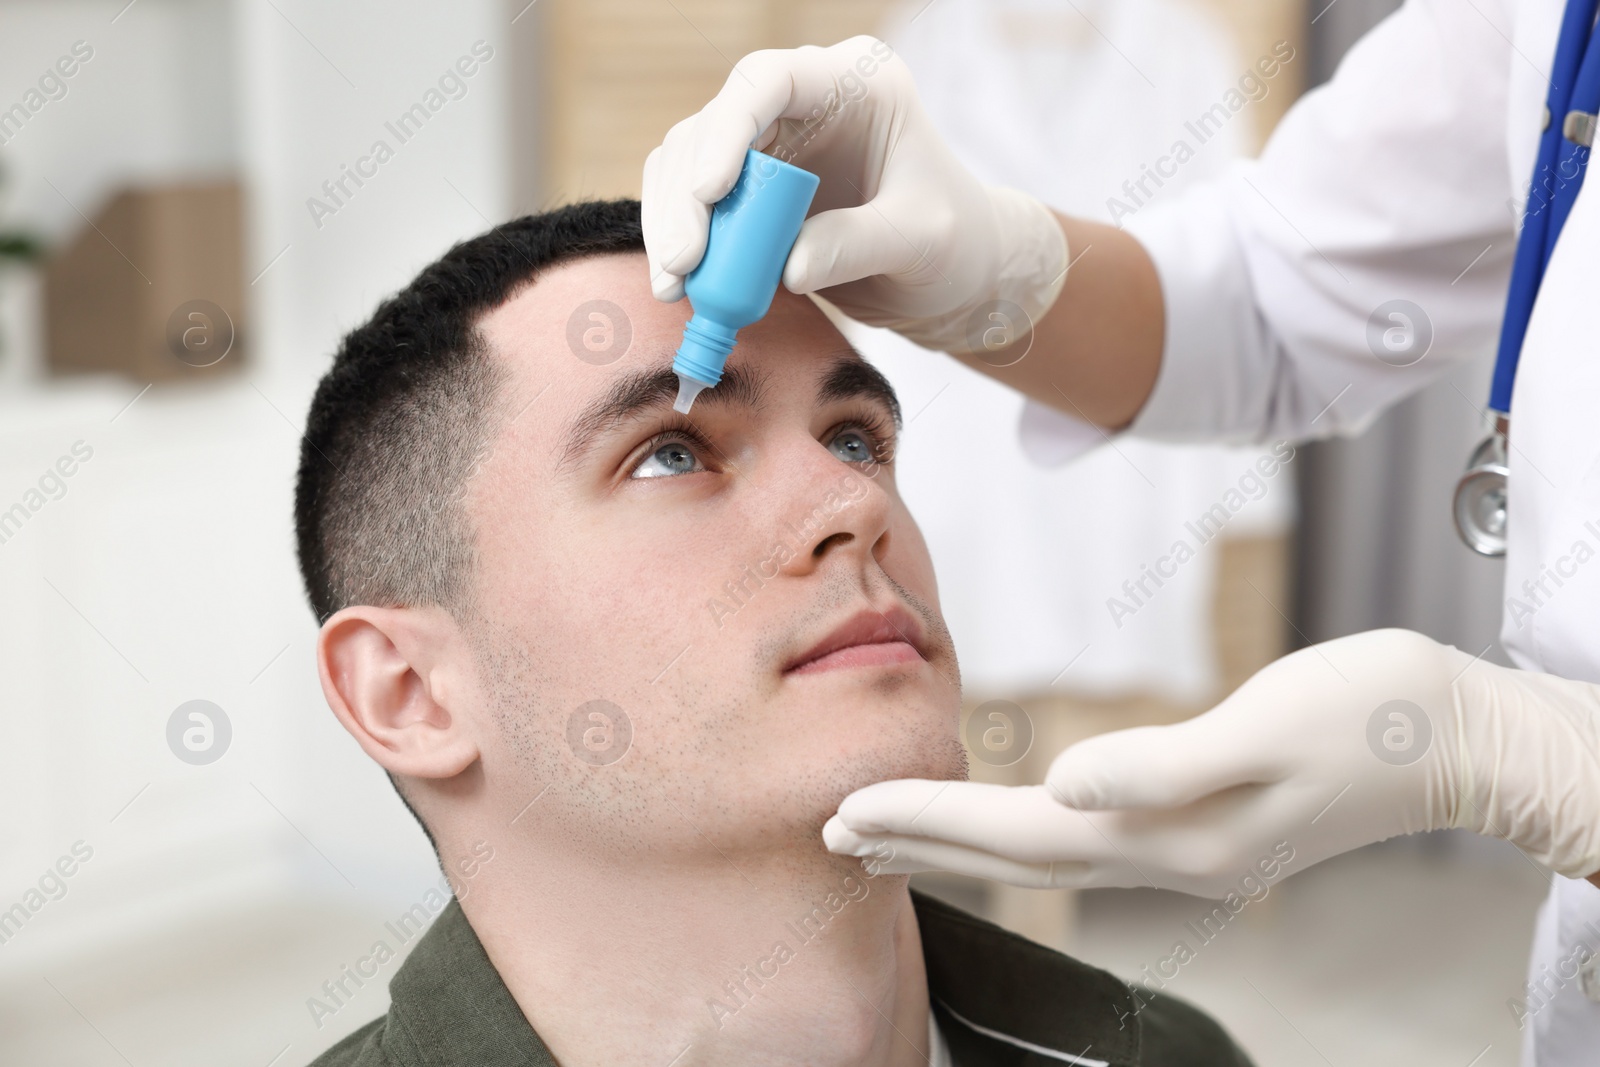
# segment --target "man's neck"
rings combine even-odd
[[[904,877],[866,878],[854,864],[826,854],[819,846],[815,855],[720,858],[692,867],[619,870],[572,856],[496,857],[494,878],[475,881],[461,906],[512,996],[563,1067],[627,1064],[655,1067],[728,1064],[910,1067],[928,1060],[928,996],[920,937]]]

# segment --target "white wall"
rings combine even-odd
[[[320,694],[311,657],[315,625],[301,594],[291,538],[292,483],[305,404],[340,335],[445,248],[503,218],[508,206],[505,139],[509,17],[494,0],[449,3],[159,0],[0,3],[0,108],[10,107],[78,39],[89,43],[94,57],[0,149],[0,166],[12,179],[0,194],[0,227],[27,224],[54,242],[70,236],[121,185],[237,172],[247,188],[250,343],[248,372],[223,385],[156,386],[115,378],[44,381],[32,308],[37,286],[11,272],[0,277],[0,315],[12,348],[0,378],[0,511],[29,498],[46,469],[80,440],[94,453],[0,548],[0,662],[7,698],[0,702],[0,911],[11,906],[79,838],[95,849],[60,900],[45,905],[0,950],[0,974],[75,948],[114,946],[119,934],[266,896],[308,891],[382,910],[409,903],[436,877],[426,845],[381,774],[335,723]],[[228,754],[210,766],[189,766],[167,749],[166,721],[178,704],[199,697],[222,706],[235,731]],[[494,53],[405,145],[384,128],[482,40]],[[316,225],[305,202],[383,137],[396,153],[336,214]]]
[[[509,202],[505,144],[509,21],[492,0],[448,4],[349,2],[336,5],[242,0],[235,6],[242,158],[252,197],[250,278],[287,250],[256,284],[258,331],[270,369],[297,375],[320,371],[335,339],[451,244],[502,220]],[[425,94],[479,40],[494,53],[465,84],[465,96],[447,101],[416,136],[402,145],[385,127]],[[306,204],[345,166],[355,166],[380,138],[396,152],[348,201],[318,226]]]

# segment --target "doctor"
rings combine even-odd
[[[644,225],[657,297],[674,301],[703,250],[710,206],[731,188],[749,143],[820,174],[818,199],[785,268],[785,286],[824,297],[852,316],[961,358],[1032,398],[1021,432],[1057,452],[1120,431],[1169,439],[1257,441],[1359,432],[1377,411],[1420,388],[1458,360],[1502,341],[1491,411],[1509,415],[1505,646],[1520,670],[1501,668],[1407,630],[1366,632],[1304,649],[1268,666],[1213,710],[1179,726],[1135,729],[1088,739],[1058,756],[1044,786],[1011,789],[966,782],[889,781],[852,794],[824,830],[830,849],[886,861],[891,873],[944,868],[1031,886],[1138,886],[1218,895],[1283,840],[1308,864],[1395,835],[1457,826],[1509,840],[1557,876],[1540,919],[1524,1028],[1527,1060],[1543,1067],[1595,1063],[1600,1045],[1600,463],[1600,191],[1578,196],[1600,110],[1600,33],[1591,34],[1598,0],[1411,0],[1352,49],[1333,80],[1290,110],[1261,156],[1220,181],[1162,198],[1160,181],[1184,161],[1180,150],[1114,192],[1127,210],[1116,228],[1056,214],[1023,193],[978,184],[943,146],[921,110],[910,73],[883,41],[747,55],[705,109],[675,126],[644,165]],[[1475,480],[1466,526],[1484,548],[1498,534],[1492,469]],[[994,352],[995,328],[1027,358]]]

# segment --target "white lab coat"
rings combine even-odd
[[[1167,303],[1166,351],[1156,388],[1131,431],[1159,438],[1262,440],[1357,432],[1382,408],[1436,378],[1451,361],[1493,350],[1504,307],[1517,215],[1531,171],[1564,0],[1410,0],[1351,50],[1331,83],[1307,95],[1288,113],[1259,160],[1239,165],[1230,178],[1134,208],[1123,224],[1150,249]],[[1512,405],[1509,538],[1502,643],[1518,667],[1600,683],[1600,352],[1594,320],[1600,297],[1600,179],[1590,178],[1557,245],[1528,331]],[[1547,1067],[1600,1064],[1600,1004],[1586,997],[1579,980],[1559,976],[1525,1028],[1525,1062]],[[1535,936],[1533,975],[1555,974],[1580,942],[1600,950],[1600,888],[1558,877]],[[1369,318],[1380,304],[1409,299],[1432,321],[1433,345],[1421,362],[1401,368],[1377,359],[1368,343]],[[1082,424],[1031,409],[1022,430],[1036,448],[1085,440]]]

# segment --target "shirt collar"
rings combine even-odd
[[[956,1063],[996,1063],[999,1050],[1025,1050],[1051,1061],[1086,1067],[1121,1067],[1139,1062],[1137,1028],[1123,1024],[1136,1010],[1130,989],[1115,977],[914,891],[931,1001]],[[452,899],[393,978],[383,1043],[394,1062],[432,1067],[471,1063],[478,1067],[558,1067],[504,984],[456,900]]]
[[[493,965],[456,899],[452,898],[390,982],[391,1003],[382,1042],[394,1063],[422,1067],[454,1067],[463,1063],[481,1067],[557,1067],[556,1061],[533,1029]]]
[[[931,999],[956,1063],[997,1063],[1000,1047],[1010,1047],[1012,1061],[1017,1050],[1026,1050],[1048,1061],[1087,1067],[1121,1067],[1139,1062],[1138,1030],[1127,1022],[1136,1014],[1136,1003],[1128,986],[1110,974],[1028,940],[925,895],[913,891]]]

